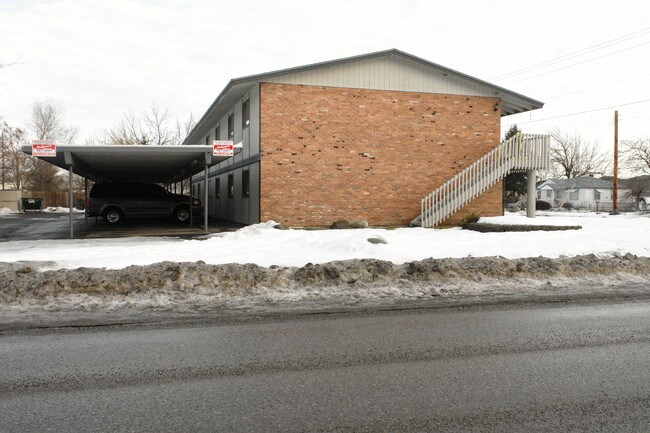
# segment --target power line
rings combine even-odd
[[[533,120],[524,121],[513,123],[516,124],[525,124],[544,121],[548,120],[552,120],[560,118],[569,117],[594,112],[616,108],[633,105],[650,102],[650,99],[644,99],[646,100],[641,100],[627,103],[614,105],[595,109],[587,110],[579,112],[571,113],[539,119]]]
[[[612,46],[643,35],[650,32],[650,27],[642,29],[601,43],[577,51],[542,62],[504,74],[492,78],[489,80],[497,80],[522,74],[529,71],[551,65],[571,58],[578,57],[585,54]]]
[[[650,41],[648,41],[643,43],[612,52],[593,58],[559,68],[541,73],[524,78],[519,79],[514,81],[508,81],[507,84],[511,84],[523,81],[545,75],[566,69],[586,63],[616,54],[618,53],[650,44]]]
[[[584,92],[598,89],[614,85],[636,80],[650,76],[650,74],[647,74],[639,76],[622,80],[601,85],[565,93],[542,98],[542,99],[546,101],[566,96]]]

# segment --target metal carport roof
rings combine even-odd
[[[66,170],[72,165],[74,173],[95,181],[116,182],[123,181],[161,183],[173,183],[189,177],[203,171],[206,165],[211,166],[229,158],[212,156],[212,147],[203,145],[169,146],[134,145],[94,145],[90,146],[65,145],[56,147],[56,157],[38,157],[43,160]],[[28,145],[22,147],[23,152],[31,155],[32,147]]]
[[[72,173],[79,175],[97,182],[130,182],[163,183],[169,184],[181,181],[202,171],[206,172],[203,180],[207,183],[209,167],[229,158],[213,156],[213,146],[197,145],[174,146],[132,145],[97,145],[87,146],[67,145],[56,146],[56,156],[37,156],[42,160],[69,171],[70,237],[73,238]],[[204,223],[205,231],[208,231],[208,188],[205,186],[203,202],[205,209]],[[32,146],[22,146],[23,153],[32,154]]]

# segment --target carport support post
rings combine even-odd
[[[64,159],[66,164],[69,168],[68,190],[69,212],[69,219],[70,239],[74,238],[74,231],[73,211],[74,207],[73,198],[73,164],[72,157],[70,152],[64,152]]]
[[[536,170],[532,169],[533,170],[527,170],[527,197],[526,216],[529,218],[534,218],[536,210]]]
[[[190,228],[193,224],[193,217],[192,204],[193,180],[192,176],[190,176],[189,181],[189,192],[190,200],[189,198],[190,216]]]
[[[87,212],[85,210],[85,209],[87,205],[88,197],[88,182],[87,177],[88,176],[84,175],[84,221],[87,226],[88,220]]]
[[[205,153],[204,176],[204,230],[207,235],[208,231],[208,225],[209,203],[208,205],[209,197],[208,184],[209,166],[212,157],[211,153]]]

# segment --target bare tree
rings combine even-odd
[[[626,198],[632,198],[635,204],[636,209],[644,208],[648,205],[645,203],[644,196],[650,195],[650,176],[645,176],[640,176],[632,178],[626,180],[626,186],[629,191],[626,196]]]
[[[650,138],[645,139],[625,140],[621,141],[621,152],[623,165],[632,172],[641,173],[650,173]]]
[[[122,118],[115,123],[110,129],[103,130],[86,140],[87,144],[143,145],[177,145],[181,143],[194,125],[195,121],[192,113],[186,121],[176,120],[174,123],[170,117],[168,109],[163,109],[153,103],[148,110],[136,116],[133,112],[125,112]]]
[[[597,142],[591,142],[584,139],[577,134],[571,135],[564,133],[557,128],[550,133],[553,143],[551,147],[551,160],[553,167],[551,171],[561,175],[556,177],[562,177],[571,178],[588,175],[604,174],[608,172],[610,168],[610,161],[606,154],[600,151]]]
[[[1,150],[0,162],[1,161],[2,190],[9,186],[13,189],[21,189],[24,184],[27,175],[29,164],[29,157],[21,150],[21,146],[24,142],[25,138],[24,130],[12,127],[3,121],[0,125],[1,132],[0,136]]]
[[[74,127],[65,126],[63,121],[64,111],[61,102],[44,99],[44,100],[35,101],[32,105],[32,115],[30,123],[30,128],[37,140],[54,140],[61,144],[69,145],[73,143],[78,133],[78,128]]]
[[[64,111],[61,103],[50,100],[40,100],[34,102],[32,106],[32,117],[30,121],[30,129],[35,138],[41,140],[53,140],[60,144],[70,144],[74,142],[78,132],[78,128],[66,126],[63,120]],[[59,169],[55,166],[47,162],[31,157],[29,169],[25,184],[27,188],[33,191],[55,191],[64,189],[65,182]]]

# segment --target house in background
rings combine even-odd
[[[395,49],[375,53],[234,79],[229,82],[187,137],[183,144],[212,144],[213,140],[232,140],[243,145],[242,152],[209,169],[208,184],[211,216],[244,224],[273,220],[292,226],[326,226],[339,219],[366,220],[372,225],[407,225],[421,213],[428,225],[457,223],[467,214],[502,215],[502,180],[508,170],[544,168],[547,160],[547,140],[542,136],[516,138],[507,147],[501,147],[500,131],[501,117],[541,108],[544,103]],[[203,197],[203,177],[201,173],[194,178],[193,194]]]
[[[548,202],[554,207],[558,207],[568,203],[572,208],[599,211],[611,211],[613,208],[613,192],[614,184],[609,180],[602,179],[591,177],[578,177],[569,179],[549,179],[538,183],[537,188],[537,199]],[[630,190],[623,187],[623,185],[619,184],[618,197],[619,208],[623,208],[629,205],[631,202],[629,195]]]
[[[648,206],[650,203],[650,175],[643,175],[625,179],[626,178],[619,178],[618,182],[619,190],[622,189],[626,191],[625,195],[622,197],[626,202],[631,201],[634,203],[637,210],[647,210]],[[613,177],[609,176],[604,176],[602,179],[613,181]]]

